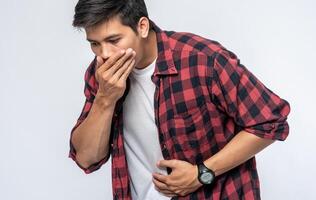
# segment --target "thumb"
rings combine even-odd
[[[160,167],[167,167],[172,168],[170,169],[176,168],[176,164],[177,160],[161,160],[157,162],[157,166]]]

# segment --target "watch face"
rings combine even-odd
[[[200,178],[201,178],[201,182],[202,181],[205,183],[211,183],[213,179],[214,178],[212,174],[208,172],[206,172],[202,174]]]

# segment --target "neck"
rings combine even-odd
[[[152,29],[149,33],[148,37],[144,43],[145,43],[143,51],[143,59],[141,60],[140,61],[137,66],[137,69],[141,69],[145,68],[151,64],[157,57],[158,53],[157,44],[156,34]]]

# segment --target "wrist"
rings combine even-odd
[[[215,176],[215,177],[219,175],[218,172],[217,168],[216,167],[216,163],[214,159],[212,158],[214,157],[210,158],[209,159],[204,161],[203,163],[206,167],[214,172]]]
[[[198,178],[199,174],[198,170],[199,172],[198,165],[194,165],[193,168],[193,173],[190,173],[194,175],[193,176],[195,185],[199,186],[200,188],[203,184],[199,181],[199,176]]]
[[[112,101],[107,98],[103,95],[99,93],[97,93],[95,97],[95,100],[94,101],[100,108],[105,109],[112,109],[110,108],[114,109],[116,104],[116,102],[114,101]]]

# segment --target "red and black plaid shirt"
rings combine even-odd
[[[182,33],[170,31],[162,31],[154,24],[154,30],[157,36],[158,56],[154,73],[152,79],[156,86],[154,98],[155,120],[159,134],[159,140],[164,160],[175,159],[187,161],[194,165],[208,159],[219,151],[239,132],[243,130],[260,137],[276,140],[285,140],[289,132],[289,127],[286,120],[290,110],[289,104],[266,87],[250,72],[240,63],[236,55],[226,49],[217,42],[189,33]],[[195,192],[183,197],[173,197],[172,199],[186,200],[249,199],[260,199],[260,190],[255,158],[254,157],[233,169],[217,177],[214,183],[209,186],[202,186]],[[127,88],[124,95],[117,103],[112,122],[111,135],[112,176],[113,198],[121,200],[131,200],[128,168],[124,149],[123,118],[122,104],[129,88]],[[98,86],[94,76],[95,72],[95,58],[85,73],[85,88],[84,92],[86,99],[82,112],[71,134],[87,116],[94,101]],[[107,157],[85,170],[77,163],[86,173],[90,173],[98,169],[110,158]],[[76,153],[71,143],[69,156],[77,162],[75,158]]]

